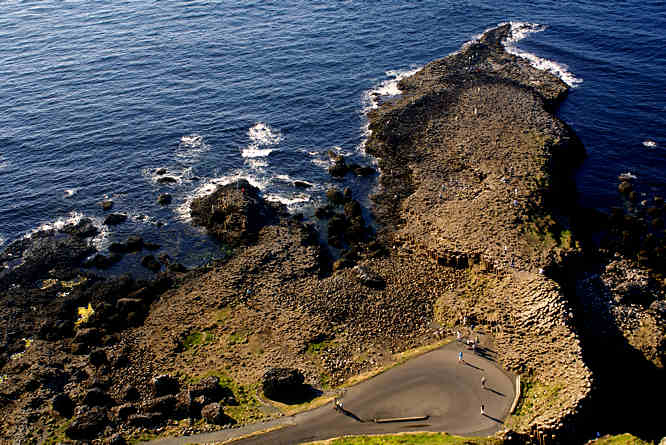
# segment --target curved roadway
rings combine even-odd
[[[247,427],[185,437],[160,440],[150,443],[164,445],[179,445],[229,440],[249,433],[281,425],[286,427],[234,442],[234,444],[294,444],[346,435],[392,433],[408,431],[438,431],[461,435],[486,436],[498,431],[509,412],[515,393],[513,379],[494,362],[492,351],[484,356],[473,353],[460,343],[454,342],[441,348],[412,359],[369,380],[347,389],[343,398],[345,414],[336,412],[330,404],[302,413]],[[426,420],[402,422],[376,423],[372,419],[379,419],[428,416]],[[463,351],[464,363],[458,363],[458,351]],[[481,384],[482,376],[486,377],[486,389]],[[481,414],[481,404],[485,407],[485,415]]]

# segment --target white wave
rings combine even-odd
[[[258,158],[267,157],[270,153],[274,151],[274,149],[261,149],[254,146],[249,146],[241,151],[241,156],[245,158]]]
[[[264,171],[265,167],[267,167],[268,163],[265,159],[261,158],[246,158],[245,162],[251,169],[259,171]]]
[[[366,112],[379,107],[382,99],[391,98],[399,95],[403,92],[399,88],[399,82],[403,79],[411,76],[418,72],[422,67],[414,68],[399,70],[390,70],[385,73],[388,78],[380,83],[380,84],[365,92],[363,98],[364,103],[366,104],[365,109]]]
[[[78,212],[72,212],[65,217],[60,217],[53,221],[49,222],[45,222],[40,225],[34,229],[24,235],[24,238],[31,238],[35,233],[43,231],[62,230],[65,226],[70,225],[76,225],[85,217],[82,213]]]
[[[279,130],[274,130],[267,124],[259,121],[248,130],[248,136],[250,140],[250,144],[245,148],[241,150],[241,157],[248,158],[266,157],[276,148],[265,148],[267,147],[274,146],[278,144],[283,140],[283,136]]]
[[[77,193],[77,189],[65,189],[64,192],[64,197],[67,198],[72,196]]]
[[[558,77],[569,86],[574,88],[584,81],[577,77],[569,71],[568,67],[564,64],[543,58],[518,48],[516,44],[531,34],[543,31],[548,28],[545,25],[522,22],[509,22],[511,29],[509,36],[502,41],[504,48],[509,53],[528,60],[532,66],[540,70],[549,72]],[[499,26],[505,25],[507,23],[501,23]]]
[[[637,176],[635,175],[630,172],[624,172],[626,173],[621,173],[618,178],[619,180],[626,181],[637,179]]]
[[[286,196],[277,194],[268,194],[265,199],[272,202],[279,202],[288,206],[295,206],[293,205],[309,202],[311,198],[310,195],[302,194],[298,194],[290,196]]]
[[[142,171],[142,175],[150,180],[152,183],[162,185],[179,185],[190,180],[193,176],[192,166],[181,170],[168,169],[164,168],[144,168]],[[170,178],[168,182],[164,181],[165,178]],[[162,170],[166,170],[166,173],[160,173]]]
[[[196,161],[200,156],[203,153],[210,150],[210,146],[205,142],[203,136],[196,133],[194,134],[182,136],[176,151],[175,156],[181,161],[190,163]]]
[[[174,209],[178,219],[185,222],[191,221],[190,210],[191,203],[194,199],[206,196],[212,194],[216,190],[218,186],[222,186],[244,178],[249,183],[260,190],[264,190],[269,182],[247,172],[237,171],[236,173],[216,178],[211,179],[205,182],[184,198],[182,203]]]
[[[646,140],[642,142],[643,145],[648,148],[655,148],[659,145],[653,140]]]

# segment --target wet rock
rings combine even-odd
[[[275,221],[279,215],[286,214],[286,209],[283,205],[267,202],[259,196],[259,190],[243,179],[233,183],[218,187],[215,192],[207,196],[194,199],[190,207],[193,224],[206,227],[208,233],[215,237],[220,241],[233,246],[243,243],[253,242],[260,228]]]
[[[319,219],[325,219],[329,218],[332,214],[333,213],[331,209],[327,206],[319,206],[321,207],[317,207],[314,213],[314,216]]]
[[[633,189],[633,185],[628,181],[623,181],[619,184],[618,188],[618,191],[623,194],[628,195]]]
[[[171,257],[166,253],[164,252],[160,254],[157,259],[161,264],[168,265],[171,261]]]
[[[376,170],[372,167],[368,166],[357,166],[353,168],[354,175],[362,177],[365,176],[369,176],[375,174]]]
[[[53,410],[63,417],[70,418],[73,414],[74,408],[74,404],[68,394],[64,393],[58,393],[52,400],[51,405]]]
[[[339,156],[334,159],[333,165],[330,166],[328,170],[330,175],[334,177],[342,177],[346,175],[349,171],[349,167],[347,165],[345,160],[343,156]]]
[[[143,257],[141,261],[141,265],[146,268],[154,272],[158,272],[161,268],[161,264],[157,261],[153,255],[148,255],[144,257]]]
[[[348,202],[344,205],[344,212],[345,216],[349,219],[362,216],[362,209],[360,205],[357,200],[353,200]]]
[[[109,211],[111,210],[113,206],[113,202],[109,200],[105,200],[101,202],[100,201],[100,205],[104,211]]]
[[[262,388],[265,396],[270,399],[275,400],[290,400],[295,394],[299,394],[303,390],[304,376],[299,370],[291,368],[271,368],[263,375],[262,382]]]
[[[654,203],[656,207],[663,207],[664,203],[664,199],[662,197],[656,196],[654,198]]]
[[[129,236],[125,243],[127,253],[128,252],[136,252],[142,250],[144,246],[144,239],[139,236]]]
[[[345,200],[344,196],[342,192],[336,188],[330,188],[326,193],[327,198],[330,203],[335,206],[344,204]]]
[[[186,272],[187,268],[183,265],[180,263],[170,263],[167,267],[168,272],[182,273]]]
[[[83,218],[76,224],[69,224],[64,226],[59,232],[64,233],[83,239],[92,237],[98,234],[99,230],[94,226],[92,220],[88,218]]]
[[[127,252],[127,248],[125,244],[117,242],[113,242],[109,245],[108,250],[111,252],[121,254],[121,253],[125,253]]]
[[[95,438],[98,434],[104,430],[108,422],[105,410],[97,407],[85,409],[78,415],[76,417],[65,430],[65,433],[69,438],[77,440],[89,440]]]
[[[161,247],[161,245],[156,243],[146,242],[144,240],[144,245],[143,245],[145,249],[150,250],[152,251],[157,250]]]
[[[178,179],[174,177],[168,176],[162,176],[156,180],[157,183],[162,184],[174,184],[178,183]]]
[[[155,172],[155,174],[159,176],[164,175],[167,173],[167,169],[165,168],[158,168]]]
[[[115,262],[116,256],[112,257],[110,256],[108,257],[102,254],[96,254],[93,258],[85,262],[84,265],[86,267],[94,267],[100,269],[106,269],[112,266]]]
[[[171,204],[172,200],[172,196],[167,193],[163,193],[165,194],[160,194],[157,199],[157,203],[164,206]]]
[[[126,221],[127,219],[127,214],[113,213],[107,216],[104,221],[105,226],[106,225],[117,225],[122,223]]]
[[[308,183],[308,182],[296,180],[293,184],[294,184],[294,187],[299,188],[306,189],[312,187],[312,184]]]
[[[179,383],[177,379],[169,375],[161,375],[154,377],[151,381],[151,388],[154,396],[159,397],[166,395],[177,394],[179,391],[180,387]]]

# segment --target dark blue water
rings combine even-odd
[[[632,172],[645,194],[666,194],[666,7],[663,2],[630,0],[620,2],[523,0],[515,2],[483,1],[296,1],[85,1],[40,0],[2,2],[0,17],[0,240],[10,241],[42,225],[76,215],[104,218],[98,202],[110,196],[117,211],[129,213],[130,221],[102,235],[101,246],[135,231],[162,244],[171,255],[191,264],[203,259],[211,244],[182,217],[190,197],[232,177],[249,177],[271,199],[282,200],[307,213],[333,181],[326,173],[327,150],[333,149],[365,160],[361,152],[368,92],[390,78],[388,71],[415,68],[451,52],[478,33],[503,21],[517,21],[547,25],[544,31],[530,34],[517,44],[520,50],[554,62],[583,83],[578,83],[560,109],[560,116],[575,128],[590,153],[577,178],[584,204],[604,208],[617,204],[616,179],[619,173]],[[373,186],[373,178],[346,179],[359,197]],[[158,185],[154,171],[164,167],[178,182],[172,185]],[[155,202],[159,193],[172,193],[175,203],[165,208]],[[290,182],[299,179],[316,184],[311,190],[296,190]],[[649,140],[657,145],[651,148],[642,143]]]

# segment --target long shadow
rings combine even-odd
[[[465,365],[467,365],[475,369],[483,371],[484,369],[480,367],[474,365],[467,361],[463,361]]]
[[[497,361],[496,360],[494,356],[493,357],[494,352],[485,348],[477,348],[476,353],[478,355],[483,358],[493,362]]]
[[[491,416],[487,414],[483,414],[483,416],[488,418],[498,423],[502,424],[503,422],[499,419]]]
[[[485,389],[502,397],[506,397],[504,396],[506,395],[498,391],[488,387],[485,387]]]
[[[343,414],[361,423],[365,423],[365,420],[364,420],[360,418],[356,415],[350,411],[347,410],[343,408],[339,408],[339,411]]]
[[[305,384],[298,389],[286,394],[279,394],[281,395],[272,399],[289,405],[301,404],[309,402],[324,393],[320,390],[309,385]]]

